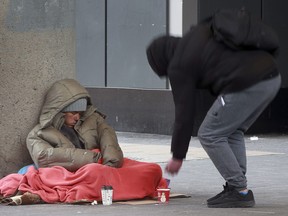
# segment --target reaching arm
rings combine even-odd
[[[194,108],[195,86],[195,82],[191,77],[179,74],[175,72],[175,76],[173,75],[169,77],[171,82],[173,97],[175,105],[175,117],[173,133],[172,137],[171,150],[173,154],[173,158],[178,159],[184,159],[188,150],[189,144],[191,137],[193,128]]]

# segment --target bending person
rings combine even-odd
[[[200,142],[226,183],[223,191],[215,196],[207,200],[208,207],[251,207],[255,205],[253,192],[248,189],[246,175],[247,167],[244,134],[276,96],[281,84],[281,79],[273,53],[259,49],[233,49],[223,43],[216,40],[211,29],[211,23],[209,19],[192,28],[181,38],[170,36],[161,36],[152,41],[147,48],[147,56],[150,66],[159,77],[168,77],[171,83],[172,92],[175,106],[175,119],[171,147],[172,157],[165,168],[168,173],[177,174],[182,167],[182,163],[186,156],[192,134],[195,102],[195,95],[196,89],[209,89],[217,98],[210,108],[199,129],[198,136]]]

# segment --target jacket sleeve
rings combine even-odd
[[[27,147],[32,159],[37,167],[44,167],[61,166],[65,168],[70,171],[75,171],[86,164],[98,162],[101,157],[101,153],[93,152],[89,150],[75,148],[73,144],[64,136],[60,132],[54,128],[49,128],[41,130],[38,124],[28,135],[26,141]]]
[[[195,101],[196,91],[198,88],[203,75],[202,72],[202,59],[201,55],[204,48],[211,35],[209,24],[204,25],[200,25],[187,32],[179,42],[168,68],[168,75],[171,85],[175,107],[175,119],[171,146],[171,150],[174,158],[179,159],[184,159],[188,150],[190,140],[192,135],[195,110]]]
[[[114,129],[108,125],[102,117],[98,117],[100,118],[97,118],[97,125],[98,141],[100,145],[101,152],[103,161],[103,165],[105,165],[118,168],[122,166],[123,164],[123,153],[119,145],[117,137]]]
[[[192,30],[187,34],[180,40],[172,60],[169,65],[168,70],[168,75],[171,85],[174,103],[175,105],[175,117],[172,137],[171,150],[173,157],[177,159],[184,159],[188,150],[189,144],[192,134],[193,126],[195,94],[196,88],[196,82],[198,81],[199,59],[198,53],[194,52],[194,50],[198,50],[198,44],[194,42],[195,38],[191,35],[193,35],[194,30]]]

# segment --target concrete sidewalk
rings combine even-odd
[[[210,160],[199,144],[197,138],[192,138],[187,158],[179,174],[173,177],[163,173],[164,177],[171,179],[170,187],[172,193],[180,193],[192,196],[188,198],[179,198],[171,199],[168,205],[147,204],[145,205],[133,205],[114,203],[110,206],[96,205],[79,205],[53,204],[22,206],[0,206],[0,215],[3,216],[26,216],[40,215],[47,216],[53,215],[62,216],[83,215],[87,216],[98,215],[157,215],[162,216],[195,215],[199,216],[210,215],[216,216],[235,215],[240,216],[283,215],[288,216],[288,185],[287,181],[288,177],[288,135],[259,135],[255,137],[246,136],[248,163],[248,171],[247,175],[249,188],[253,190],[255,196],[256,204],[255,208],[221,209],[211,209],[206,207],[206,200],[212,196],[222,191],[223,180]],[[170,158],[170,136],[147,134],[128,133],[118,132],[118,139],[126,157],[142,161],[157,162],[164,169],[166,163]]]

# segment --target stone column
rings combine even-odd
[[[16,171],[23,166],[32,163],[32,161],[26,148],[26,138],[28,133],[37,123],[46,90],[49,88],[54,81],[65,78],[75,78],[75,49],[74,16],[74,0],[0,0],[0,106],[0,178],[6,175]]]

